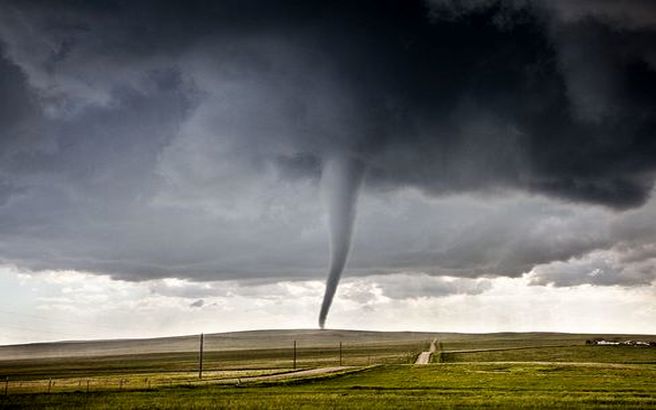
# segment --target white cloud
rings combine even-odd
[[[0,338],[1,344],[45,340],[129,337],[147,337],[266,328],[315,328],[324,283],[315,281],[256,283],[217,282],[201,283],[172,279],[131,282],[113,280],[106,276],[70,271],[26,274],[6,266],[0,269],[0,295],[5,302],[0,313],[0,324],[4,331]],[[484,279],[447,278],[409,273],[346,278],[338,291],[328,323],[331,328],[479,332],[512,331],[541,331],[656,333],[652,318],[656,311],[656,287],[652,285],[632,288],[584,285],[561,288],[550,286],[531,286],[531,277]]]

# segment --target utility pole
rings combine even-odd
[[[340,340],[339,345],[339,366],[342,366],[342,343]]]
[[[297,364],[297,344],[296,340],[294,340],[293,345],[293,368],[295,371]]]
[[[203,362],[204,334],[202,333],[200,334],[199,353],[199,376],[198,374],[199,379],[202,379],[203,366]]]

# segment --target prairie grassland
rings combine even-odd
[[[343,331],[264,331],[239,333],[236,338],[245,343],[242,349],[237,348],[238,342],[226,342],[224,336],[213,335],[229,347],[225,350],[211,349],[205,354],[204,379],[199,381],[197,375],[197,355],[193,350],[165,352],[161,340],[128,341],[128,348],[117,341],[92,342],[92,347],[76,342],[83,350],[96,356],[64,355],[71,348],[69,344],[50,344],[51,352],[37,344],[35,357],[30,356],[30,346],[0,348],[6,352],[19,352],[18,359],[0,360],[0,408],[198,408],[449,408],[460,407],[515,408],[519,407],[542,408],[656,408],[656,349],[646,347],[585,345],[585,340],[604,335],[581,335],[546,333],[455,334],[451,333],[424,334],[407,332],[391,333]],[[293,357],[290,341],[298,339],[297,369],[334,368],[339,365],[339,341],[347,339],[342,346],[342,370],[311,374],[292,373]],[[432,337],[437,337],[440,352],[434,356],[434,365],[411,366],[419,352],[426,350]],[[174,350],[189,342],[186,338],[167,338],[174,341]],[[4,375],[10,376],[8,395],[3,397]],[[654,339],[649,336],[608,336],[623,339]]]
[[[193,372],[198,370],[198,354],[194,352],[131,355],[105,356],[78,358],[59,358],[10,360],[0,361],[0,377],[8,376],[12,379],[30,380],[57,376],[66,377],[85,377],[91,375],[101,375],[166,372]],[[208,352],[204,354],[204,369],[208,371],[275,369],[285,369],[293,367],[293,349],[254,349],[250,350],[219,352]],[[342,365],[392,364],[411,363],[418,353],[427,347],[429,343],[399,343],[401,344],[342,346]],[[337,345],[321,347],[297,349],[297,367],[302,368],[339,365],[339,349]]]
[[[0,400],[0,407],[61,408],[81,407],[94,409],[155,408],[191,408],[195,409],[224,408],[452,408],[460,407],[513,408],[523,407],[536,408],[656,408],[656,366],[648,365],[569,364],[553,365],[523,363],[513,364],[468,363],[464,364],[439,364],[422,366],[402,365],[384,365],[359,373],[295,384],[254,385],[240,388],[216,386],[188,388],[177,387],[124,392],[110,392],[12,395]]]
[[[511,362],[515,361],[528,362],[571,362],[594,363],[633,363],[656,364],[656,348],[650,347],[628,346],[599,346],[595,345],[589,346],[583,345],[581,346],[546,347],[537,347],[510,349],[454,353],[445,352],[441,354],[442,362]]]
[[[205,352],[228,352],[233,351],[290,349],[294,340],[302,348],[316,348],[337,347],[340,341],[349,346],[368,345],[384,345],[410,343],[427,343],[437,335],[433,333],[409,332],[386,332],[338,330],[297,329],[299,330],[267,330],[205,334]],[[37,343],[21,345],[0,346],[0,361],[5,360],[46,358],[64,358],[156,354],[185,353],[197,351],[199,339],[197,335],[144,339],[76,341]]]
[[[585,345],[586,340],[597,338],[624,340],[656,340],[656,336],[642,335],[603,335],[552,333],[533,332],[531,333],[504,333],[482,334],[447,334],[437,338],[442,342],[443,350],[448,351],[484,349],[555,346],[562,347],[562,346]]]
[[[10,393],[30,393],[86,391],[88,382],[90,391],[111,390],[122,390],[194,385],[198,383],[198,354],[194,352],[179,352],[108,356],[62,358],[64,357],[9,360],[0,361],[0,391],[4,386],[3,379],[8,376]],[[271,374],[287,373],[293,370],[293,349],[251,349],[204,353],[203,382],[211,382]],[[413,363],[418,353],[427,348],[428,342],[394,343],[390,342],[355,345],[342,345],[342,366],[366,366],[370,364],[394,364]],[[296,369],[304,369],[340,366],[338,346],[297,348]]]

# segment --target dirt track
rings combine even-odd
[[[420,353],[416,360],[415,364],[420,365],[425,365],[430,363],[431,358],[433,354],[436,350],[437,349],[436,344],[437,339],[434,339],[431,343],[429,350],[424,352]]]
[[[316,376],[321,376],[344,372],[355,371],[362,369],[362,367],[356,366],[336,366],[334,367],[328,367],[311,369],[294,371],[270,375],[255,376],[231,379],[225,379],[218,382],[220,384],[238,384],[256,382],[260,382],[292,380],[298,379],[309,378]]]

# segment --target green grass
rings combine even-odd
[[[580,362],[611,363],[646,363],[656,364],[656,348],[629,346],[585,346],[551,347],[536,347],[517,349],[486,351],[463,353],[441,353],[442,362],[503,362],[522,361],[545,362]]]
[[[459,350],[485,349],[500,348],[543,346],[560,346],[585,345],[586,340],[597,338],[601,338],[617,340],[656,340],[656,336],[644,335],[632,335],[576,334],[539,332],[523,333],[508,333],[478,334],[448,334],[438,335],[438,340],[442,341],[444,350],[448,351]]]
[[[178,353],[161,353],[109,356],[62,358],[45,358],[10,360],[0,361],[0,377],[9,376],[11,380],[32,380],[53,377],[89,377],[101,375],[123,375],[137,373],[193,372],[197,370],[198,356],[196,352],[182,352]],[[204,368],[209,371],[272,369],[285,369],[293,367],[293,349],[251,349],[238,351],[210,352],[204,353]],[[427,348],[428,343],[400,343],[352,345],[343,345],[342,354],[342,365],[361,366],[371,364],[395,364],[412,363],[419,352]],[[323,346],[325,347],[297,348],[297,366],[303,368],[311,367],[334,366],[339,364],[339,351],[337,346]]]
[[[9,390],[13,393],[71,392],[85,389],[88,381],[92,391],[187,385],[198,381],[198,355],[194,352],[178,352],[107,356],[60,358],[38,358],[0,361],[0,389],[4,387],[2,381],[7,375],[10,381]],[[207,352],[204,356],[204,380],[220,380],[293,371],[293,349],[250,349],[219,352]],[[342,366],[366,366],[370,364],[402,364],[413,363],[418,353],[427,348],[429,343],[418,343],[389,342],[342,346]],[[339,350],[337,346],[297,348],[297,369],[339,366]]]
[[[467,407],[508,408],[512,407],[549,408],[559,407],[576,408],[594,407],[601,408],[656,408],[656,365],[597,365],[483,364],[444,364],[424,366],[400,365],[387,365],[355,374],[303,384],[243,387],[208,387],[161,389],[149,391],[21,395],[10,396],[0,401],[0,407],[63,408],[79,407],[116,409],[127,408],[322,408],[444,408]]]
[[[456,334],[450,333],[427,334],[406,332],[390,333],[343,331],[265,331],[210,336],[212,343],[205,356],[205,379],[199,384],[196,371],[197,356],[193,349],[194,338],[172,338],[149,340],[37,345],[4,347],[5,361],[0,351],[0,408],[37,408],[64,409],[80,407],[94,409],[171,408],[440,408],[590,408],[656,408],[656,349],[646,347],[585,345],[585,340],[604,335],[582,335],[547,333]],[[339,363],[338,342],[343,341],[343,364],[358,369],[375,362],[380,366],[349,374],[316,376],[274,381],[248,381],[247,377],[288,372],[293,364],[289,340],[299,340],[298,368],[334,367]],[[439,354],[434,355],[435,364],[424,366],[410,365],[434,336],[438,339]],[[10,375],[9,395],[4,397],[3,375]],[[654,338],[626,335],[612,338],[650,340]],[[235,378],[246,378],[239,388],[235,386]],[[171,351],[165,353],[166,342],[172,342]],[[191,349],[182,352],[187,343]],[[90,392],[85,393],[88,380]]]

